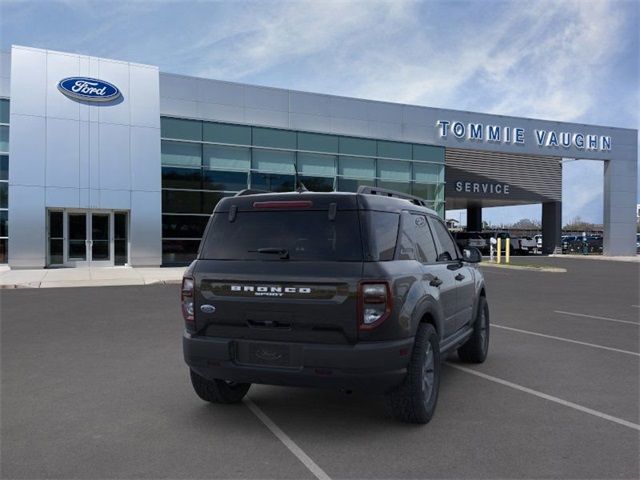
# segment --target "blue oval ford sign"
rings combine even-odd
[[[71,98],[94,102],[107,102],[117,99],[121,94],[119,89],[111,83],[99,79],[84,77],[69,77],[61,80],[58,84],[58,89],[65,95]]]

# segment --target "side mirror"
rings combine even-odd
[[[482,259],[482,255],[478,248],[472,247],[468,247],[463,250],[463,261],[470,263],[480,263]]]

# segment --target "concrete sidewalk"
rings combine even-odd
[[[34,269],[30,270],[0,270],[0,288],[41,288],[64,287],[139,285],[180,283],[186,267],[156,268],[108,267],[96,268],[88,267],[83,268]]]

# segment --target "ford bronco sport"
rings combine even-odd
[[[476,265],[482,257],[476,248],[460,251],[442,221],[421,199],[372,187],[363,187],[356,193],[256,193],[248,190],[219,201],[208,223],[196,259],[186,271],[182,285],[182,310],[186,326],[183,338],[184,355],[196,394],[209,403],[239,403],[253,383],[294,386],[329,387],[343,390],[385,393],[393,415],[402,421],[428,423],[435,410],[444,356],[456,350],[461,361],[479,363],[487,357],[489,337],[489,313],[483,277]]]

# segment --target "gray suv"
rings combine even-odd
[[[437,403],[442,360],[455,349],[463,362],[482,363],[487,356],[489,337],[489,313],[483,276],[476,266],[482,257],[477,249],[467,248],[461,253],[441,219],[418,198],[367,186],[354,193],[256,193],[248,190],[219,201],[208,223],[196,258],[184,275],[181,298],[185,329],[183,339],[184,356],[195,392],[204,400],[215,403],[241,402],[252,383],[293,386],[326,387],[344,390],[383,393],[394,416],[403,421],[426,424],[432,417]]]

